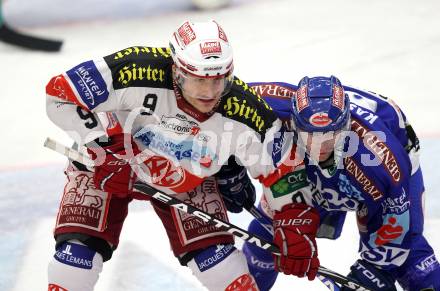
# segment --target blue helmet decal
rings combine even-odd
[[[299,82],[297,92],[292,98],[292,104],[293,120],[297,128],[309,132],[320,132],[335,131],[344,128],[349,121],[350,114],[349,99],[343,88],[339,79],[334,76],[328,77],[316,77],[310,78],[306,76]]]

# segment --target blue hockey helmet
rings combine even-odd
[[[307,132],[325,132],[342,130],[347,127],[350,119],[350,112],[349,99],[343,88],[339,79],[334,76],[328,77],[316,77],[310,78],[306,76],[299,82],[297,92],[292,98],[292,107],[294,126],[299,130]]]

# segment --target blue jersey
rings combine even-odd
[[[334,165],[322,168],[310,162],[307,158],[292,172],[280,178],[276,183],[266,190],[260,205],[268,215],[287,203],[304,202],[315,206],[321,213],[321,229],[324,224],[329,224],[331,232],[320,237],[338,238],[344,221],[344,213],[349,210],[356,211],[360,238],[360,256],[400,283],[404,290],[432,290],[440,288],[440,267],[432,249],[423,235],[423,219],[422,198],[424,190],[423,180],[418,158],[419,144],[418,139],[400,108],[391,100],[380,95],[350,87],[344,85],[344,89],[350,98],[351,124],[351,137],[359,139],[359,145],[343,159],[343,167],[338,168]],[[249,83],[255,91],[265,99],[283,121],[289,124],[291,120],[291,99],[298,86],[280,82]],[[278,275],[272,268],[265,268],[253,262],[271,262],[271,255],[245,243],[243,250],[247,258],[249,267],[261,290],[269,290]],[[252,232],[262,235],[271,236],[253,220],[249,227]],[[270,200],[272,209],[267,209],[266,200]],[[348,142],[344,150],[348,150]]]
[[[335,165],[324,169],[304,159],[306,173],[311,189],[311,197],[305,200],[315,206],[330,210],[356,211],[361,243],[361,257],[384,268],[391,268],[402,265],[407,258],[413,243],[411,239],[415,234],[420,234],[423,230],[421,202],[423,189],[423,182],[416,173],[419,168],[417,152],[419,148],[417,138],[409,131],[410,126],[405,116],[396,104],[391,100],[376,94],[345,86],[345,92],[350,96],[351,122],[351,131],[360,142],[353,154],[343,158],[343,169],[337,169]],[[281,119],[290,120],[291,104],[290,99],[298,86],[276,81],[275,83],[254,83],[250,84],[271,106],[278,114]],[[410,212],[410,204],[419,210]],[[348,142],[344,148],[348,149]]]

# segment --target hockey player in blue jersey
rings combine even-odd
[[[327,77],[303,78],[297,86],[284,83],[253,83],[253,87],[274,109],[282,119],[292,119],[291,125],[298,145],[297,155],[305,153],[303,165],[281,179],[266,192],[259,205],[270,218],[277,210],[268,208],[266,201],[270,200],[270,205],[277,205],[277,200],[283,201],[287,199],[310,204],[321,210],[321,225],[327,222],[334,227],[325,237],[337,238],[344,221],[340,211],[356,211],[360,238],[360,258],[352,265],[349,277],[374,290],[396,290],[395,281],[405,290],[440,290],[440,267],[433,250],[423,235],[423,201],[424,185],[418,157],[419,146],[418,139],[403,113],[393,101],[382,96],[342,85],[336,77]],[[274,283],[278,273],[273,270],[274,262],[270,254],[246,243],[243,250],[247,256],[249,266],[261,290],[269,290]],[[252,221],[248,229],[268,239],[273,237],[256,221]],[[248,194],[237,201],[246,201]]]

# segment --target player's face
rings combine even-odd
[[[183,96],[188,102],[201,112],[206,113],[212,111],[219,101],[221,97],[225,87],[225,77],[213,78],[199,78],[191,76],[187,76],[181,87]]]
[[[324,132],[326,133],[319,132],[315,132],[311,133],[307,132],[299,132],[300,138],[302,142],[305,146],[307,154],[313,159],[319,162],[323,162],[330,158],[335,149],[337,142],[341,136],[341,131],[331,132]]]

